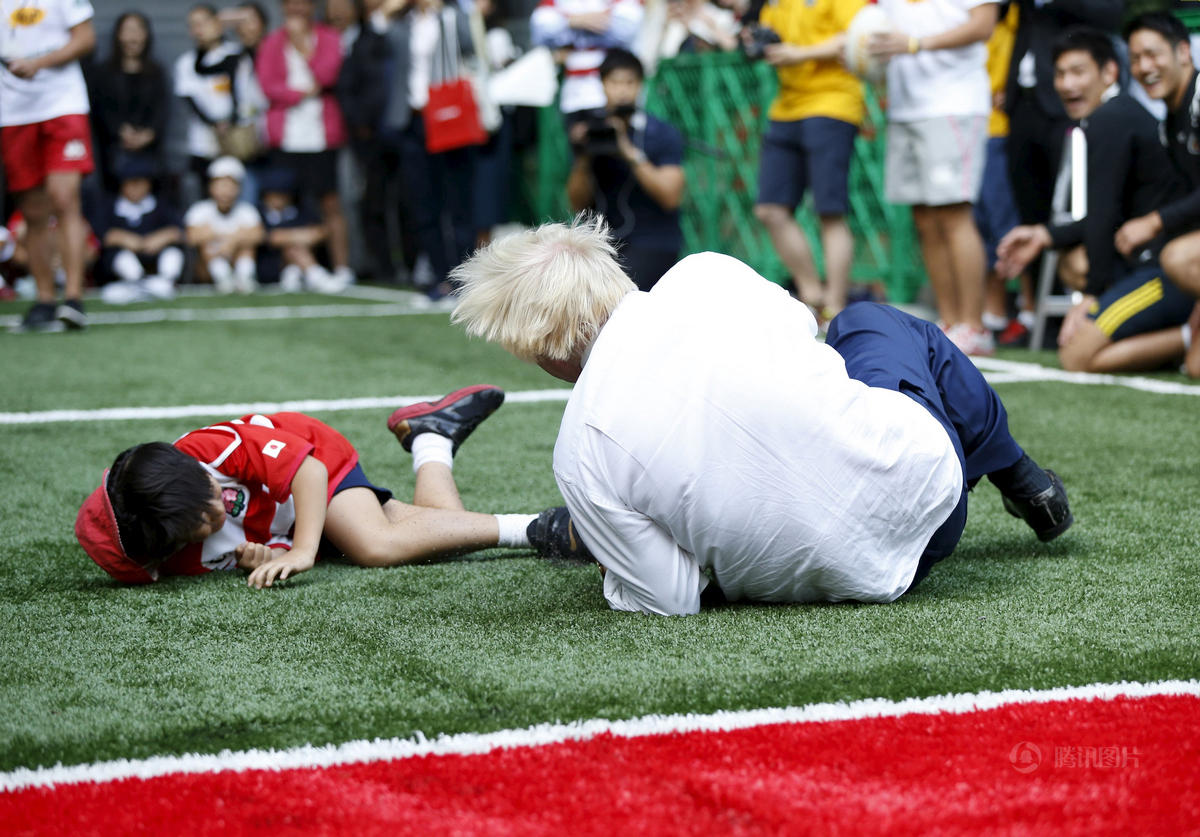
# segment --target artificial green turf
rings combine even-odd
[[[890,606],[729,606],[684,619],[612,613],[604,605],[595,568],[546,565],[525,552],[492,552],[452,563],[372,571],[327,562],[276,590],[250,591],[238,575],[216,574],[130,589],[114,584],[79,551],[71,531],[75,510],[118,450],[137,441],[174,438],[203,419],[0,425],[0,505],[5,509],[0,551],[0,769],[169,753],[335,743],[354,739],[504,729],[549,721],[801,704],[818,701],[1197,676],[1200,671],[1200,556],[1195,547],[1200,489],[1195,396],[1153,395],[1116,387],[1026,383],[998,385],[1015,435],[1039,461],[1060,471],[1070,492],[1078,523],[1065,537],[1045,547],[1004,510],[986,480],[976,491],[961,548],[912,593]],[[78,335],[0,336],[7,376],[0,411],[437,393],[460,385],[488,380],[515,390],[553,388],[554,380],[448,328],[445,315],[376,319],[103,327]],[[466,503],[481,510],[534,511],[558,501],[549,465],[562,403],[508,404],[475,432],[454,468]],[[320,413],[357,444],[370,477],[406,498],[413,488],[410,461],[385,431],[386,410]]]

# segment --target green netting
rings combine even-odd
[[[684,163],[688,181],[681,219],[687,253],[713,249],[739,257],[770,278],[781,281],[787,278],[767,235],[752,213],[757,188],[759,150],[768,107],[776,91],[776,75],[768,65],[748,62],[736,53],[682,56],[663,62],[648,83],[646,109],[680,129],[689,142]],[[908,208],[889,205],[883,201],[884,117],[874,96],[868,91],[869,120],[879,133],[858,138],[850,175],[850,223],[856,239],[854,281],[884,283],[892,301],[911,301],[924,279]],[[536,171],[529,171],[535,220],[561,220],[571,216],[564,189],[572,157],[559,113],[551,106],[540,111]],[[798,213],[821,268],[823,262],[816,218],[807,202]]]

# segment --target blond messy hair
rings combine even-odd
[[[459,300],[450,321],[463,325],[467,333],[496,343],[520,359],[535,363],[541,359],[565,361],[580,357],[624,296],[636,288],[616,262],[616,251],[603,219],[581,213],[570,224],[552,223],[502,238],[480,251],[454,270],[451,277],[459,283]]]

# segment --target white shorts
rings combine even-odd
[[[894,204],[940,206],[962,203],[974,203],[979,193],[985,164],[989,120],[986,115],[953,117],[938,117],[912,122],[889,122],[888,127],[886,157],[885,194],[887,201]]]

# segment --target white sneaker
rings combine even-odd
[[[992,333],[986,330],[977,330],[964,323],[958,323],[948,329],[945,334],[955,346],[968,356],[991,356],[995,354],[995,342]]]
[[[292,264],[288,264],[281,270],[279,284],[280,290],[286,293],[296,293],[303,290],[303,272],[299,266]]]
[[[124,305],[145,300],[150,298],[138,280],[122,280],[111,282],[101,287],[100,296],[103,302],[114,305]]]
[[[259,285],[255,275],[239,271],[235,271],[234,279],[235,289],[238,293],[245,294],[252,294],[258,289]]]
[[[348,266],[344,265],[335,269],[333,275],[342,285],[342,290],[356,283],[357,278],[353,270]]]
[[[345,290],[346,284],[333,274],[320,265],[314,265],[306,270],[304,276],[305,284],[308,290],[318,293],[329,294],[338,294]]]
[[[155,274],[143,278],[140,283],[142,290],[147,296],[156,300],[167,301],[174,299],[176,293],[174,282],[162,276]]]
[[[234,293],[237,289],[237,285],[231,267],[226,267],[223,269],[213,269],[210,265],[210,274],[214,288],[218,294],[227,295]]]

